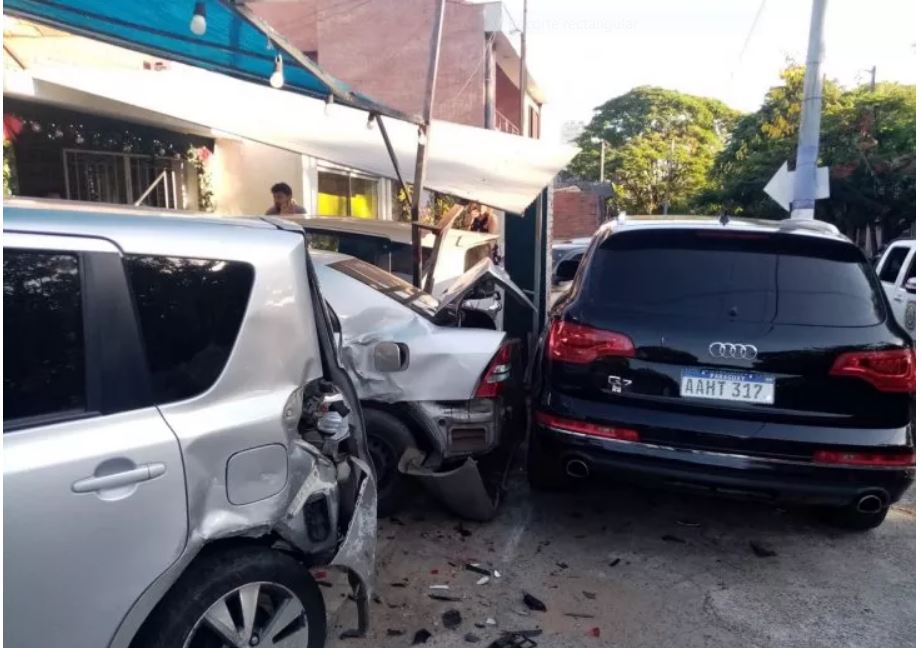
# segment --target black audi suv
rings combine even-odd
[[[832,522],[851,529],[877,527],[914,479],[914,433],[915,354],[910,336],[895,322],[878,280],[860,250],[829,224],[815,221],[728,220],[724,219],[617,219],[598,230],[575,275],[573,288],[552,310],[532,380],[535,407],[529,443],[529,479],[534,488],[551,488],[604,473],[625,479],[777,501],[791,500],[819,507]]]

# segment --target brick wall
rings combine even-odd
[[[318,52],[318,63],[327,72],[382,103],[412,114],[421,114],[427,75],[431,29],[435,4],[429,0],[369,0],[355,4],[338,0],[264,0],[247,3],[256,13],[303,51]],[[485,82],[484,48],[486,40],[482,6],[449,2],[446,7],[434,110],[434,118],[477,126],[484,126]]]
[[[318,9],[324,4],[324,0],[264,1],[250,2],[246,4],[255,14],[267,22],[277,31],[282,34],[296,47],[303,52],[316,52],[319,48],[319,44],[317,27],[318,21]]]
[[[520,94],[520,90],[502,69],[497,65],[496,70],[496,110],[507,119],[520,131],[521,125]]]
[[[599,212],[600,202],[597,196],[577,189],[568,188],[554,190],[552,207],[553,211],[552,240],[558,240],[590,236],[594,233],[603,220]]]

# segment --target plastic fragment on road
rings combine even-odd
[[[483,585],[487,584],[490,580],[490,576],[484,576],[477,581],[477,585]]]
[[[543,612],[547,612],[547,607],[541,600],[526,592],[523,595],[523,602],[530,610]]]
[[[462,617],[460,612],[455,609],[450,609],[443,613],[442,618],[443,626],[447,629],[454,629],[460,626],[462,622]]]

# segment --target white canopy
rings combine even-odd
[[[33,65],[25,72],[5,71],[4,94],[98,110],[101,100],[109,105],[105,112],[128,118],[142,118],[145,113],[157,115],[161,123],[185,123],[225,133],[361,170],[378,176],[397,178],[377,125],[368,126],[368,113],[233,78],[184,65],[172,64],[166,70],[147,70]],[[426,189],[480,202],[510,213],[521,213],[576,153],[576,148],[509,134],[436,120],[430,127]],[[416,125],[383,117],[405,182],[412,182],[418,136]]]

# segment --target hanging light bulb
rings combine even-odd
[[[285,82],[284,77],[282,56],[278,54],[275,59],[275,66],[274,71],[270,77],[269,82],[271,86],[276,89],[279,89],[283,87]]]
[[[375,114],[373,113],[369,113],[368,118],[366,125],[367,129],[369,130],[373,130],[375,121]]]
[[[190,31],[197,36],[201,36],[205,34],[207,27],[207,23],[205,13],[205,2],[196,2],[193,14],[189,24]]]
[[[334,100],[333,94],[329,94],[327,98],[324,107],[324,116],[328,116],[329,114],[329,107],[333,104]]]

